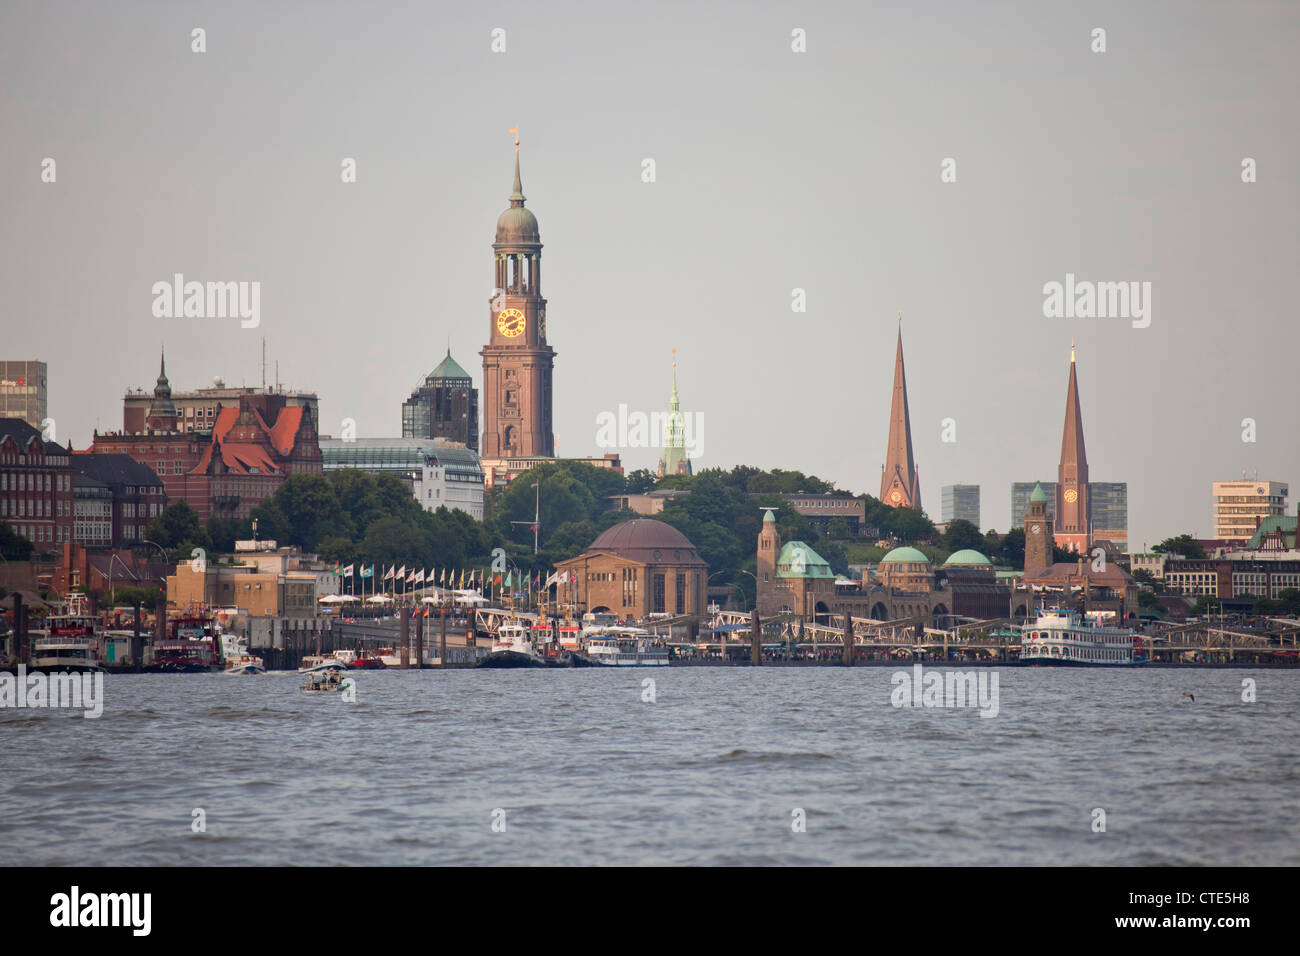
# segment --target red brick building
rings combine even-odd
[[[69,450],[43,439],[41,432],[21,419],[0,418],[0,518],[33,543],[37,552],[54,551],[64,542],[72,540],[73,526],[73,488]]]
[[[206,524],[210,517],[246,518],[261,500],[271,496],[289,473],[320,473],[323,469],[313,403],[293,404],[293,397],[279,392],[241,392],[225,404],[218,402],[210,430],[183,429],[163,366],[143,430],[95,435],[92,452],[124,454],[152,468],[163,481],[168,501],[185,500]]]

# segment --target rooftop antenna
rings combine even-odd
[[[275,360],[275,391],[278,393],[280,390],[280,382],[278,374],[278,360]]]
[[[266,392],[266,341],[264,336],[262,339],[262,391]]]

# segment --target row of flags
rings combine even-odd
[[[541,570],[532,575],[521,572],[516,576],[512,569],[503,574],[498,571],[485,579],[484,569],[478,568],[458,571],[446,568],[441,569],[441,573],[435,568],[426,572],[422,567],[409,569],[404,565],[387,567],[380,579],[385,582],[391,580],[395,583],[449,585],[463,589],[467,587],[481,587],[489,583],[494,586],[528,586],[540,589],[548,588],[554,584],[564,584],[576,581],[576,571],[555,571],[544,579]],[[376,572],[376,565],[361,565],[358,573],[356,564],[345,565],[339,562],[333,572],[337,577],[350,578],[357,576],[363,579],[374,579]]]

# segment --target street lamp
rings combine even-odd
[[[530,524],[534,537],[534,555],[538,554],[539,544],[538,540],[540,523],[539,519],[540,491],[539,482],[535,481],[531,485],[535,490],[535,514],[532,522],[524,521],[512,521],[511,525],[526,524]]]
[[[113,561],[117,561],[126,570],[130,573],[130,569],[125,564],[117,555],[116,552],[112,552],[110,556],[109,581],[110,585],[110,599],[111,603],[115,604],[115,585],[113,579]]]

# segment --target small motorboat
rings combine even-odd
[[[230,675],[258,675],[267,673],[261,658],[253,658],[248,660],[228,659],[225,674]]]
[[[351,677],[345,676],[343,666],[335,664],[337,666],[309,673],[308,679],[299,689],[305,693],[336,693],[355,686],[355,682]]]

